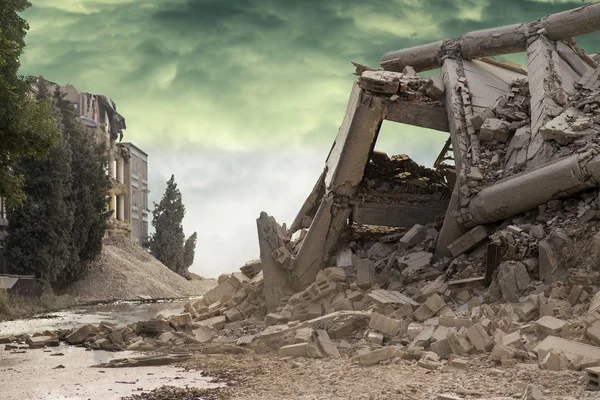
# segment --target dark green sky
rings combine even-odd
[[[258,256],[254,220],[262,209],[289,223],[317,177],[341,121],[354,76],[351,60],[377,67],[382,55],[389,51],[461,35],[468,31],[534,20],[542,16],[583,5],[581,1],[466,0],[372,1],[340,0],[33,0],[34,6],[23,14],[31,25],[22,62],[23,74],[42,75],[55,82],[74,84],[79,90],[105,94],[113,99],[128,122],[125,137],[147,151],[151,158],[151,196],[155,200],[160,196],[170,173],[176,173],[189,212],[184,225],[186,232],[199,231],[199,256],[193,269],[207,276],[237,269],[245,260]],[[390,153],[408,153],[424,164],[434,158],[447,137],[437,132],[384,126],[380,148]],[[598,35],[580,39],[580,45],[593,52]]]

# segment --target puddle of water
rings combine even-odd
[[[210,378],[201,376],[199,371],[187,371],[171,366],[120,368],[91,368],[93,364],[104,363],[115,358],[124,358],[137,355],[132,352],[113,353],[101,351],[87,351],[83,348],[62,345],[52,349],[51,353],[39,349],[29,350],[24,354],[11,354],[7,351],[0,350],[0,397],[4,400],[17,400],[26,399],[39,400],[54,399],[59,400],[116,399],[145,391],[149,391],[164,385],[180,387],[215,388],[223,385],[208,382]],[[63,356],[52,356],[53,353],[63,353]],[[64,365],[62,369],[53,369],[59,365]]]
[[[184,302],[164,302],[160,303],[147,303],[141,304],[129,303],[107,304],[84,307],[70,310],[55,312],[46,317],[0,322],[0,335],[8,335],[31,334],[47,330],[70,329],[87,324],[97,324],[102,321],[110,322],[122,326],[142,320],[147,320],[156,317],[159,313],[166,317],[182,313]]]

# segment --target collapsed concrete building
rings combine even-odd
[[[276,308],[280,300],[312,284],[321,269],[335,264],[331,259],[339,250],[340,234],[354,223],[403,227],[432,224],[440,211],[444,214],[434,252],[436,257],[457,256],[469,249],[463,243],[487,239],[488,226],[544,204],[600,185],[600,161],[597,144],[600,127],[598,123],[598,61],[574,44],[572,37],[600,30],[600,4],[593,4],[546,17],[538,21],[467,33],[461,37],[384,54],[379,70],[356,64],[358,79],[353,85],[345,116],[320,177],[289,229],[282,228],[264,214],[257,220],[266,299],[269,310]],[[384,120],[449,132],[449,140],[429,173],[440,180],[421,175],[404,183],[405,189],[395,193],[397,201],[370,201],[360,194],[370,166],[388,162],[387,157],[373,151],[381,125]],[[491,59],[486,57],[527,51],[527,71],[513,63]],[[442,69],[439,76],[423,80],[417,72],[438,68]],[[444,165],[447,158],[453,159],[453,166]]]

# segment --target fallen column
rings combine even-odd
[[[575,154],[554,162],[548,163],[534,170],[513,176],[484,189],[470,200],[468,212],[462,216],[467,227],[494,222],[528,211],[557,197],[564,197],[575,194],[588,188],[600,185],[600,156],[592,157],[592,153],[588,152],[583,154]]]
[[[592,3],[578,8],[547,16],[535,22],[513,25],[467,33],[460,38],[451,40],[437,42],[387,53],[383,57],[381,65],[385,70],[394,71],[402,71],[405,67],[410,65],[418,72],[440,67],[447,49],[456,48],[462,53],[462,58],[469,59],[526,51],[527,39],[530,29],[545,29],[550,40],[557,40],[566,39],[600,30],[600,3]]]

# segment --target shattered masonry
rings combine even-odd
[[[358,79],[353,85],[347,110],[323,171],[288,230],[264,212],[257,221],[261,259],[248,262],[239,273],[219,276],[219,284],[199,300],[186,304],[182,314],[119,327],[103,324],[80,331],[52,333],[35,339],[29,346],[52,345],[60,339],[94,348],[149,350],[153,348],[212,342],[250,348],[259,355],[275,351],[281,357],[347,357],[365,367],[392,359],[418,360],[417,365],[427,370],[462,369],[499,364],[537,363],[542,370],[586,370],[586,386],[600,390],[600,78],[599,57],[585,54],[570,37],[600,30],[600,2],[528,23],[469,33],[460,38],[385,54],[380,71],[356,63]],[[450,137],[431,169],[420,166],[404,155],[389,157],[373,150],[383,119],[449,132]],[[526,50],[527,71],[514,64],[484,57]],[[423,80],[416,72],[441,67],[441,76]],[[531,384],[522,398],[541,399],[540,391]]]

